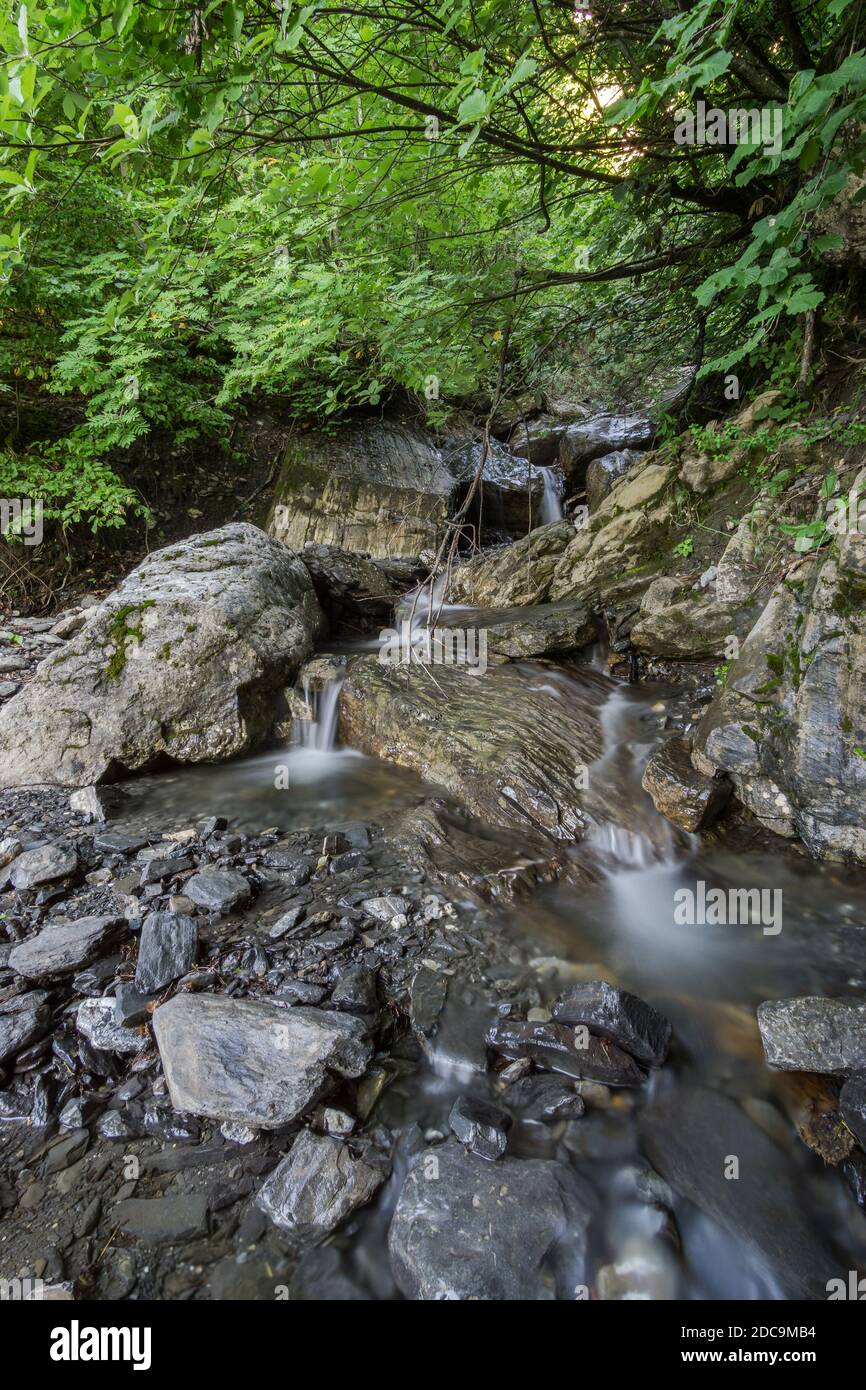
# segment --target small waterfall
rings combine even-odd
[[[563,482],[556,470],[550,467],[543,467],[538,470],[543,481],[543,494],[539,514],[539,524],[543,525],[560,520],[563,518],[562,502]]]
[[[326,681],[318,691],[311,690],[309,681],[305,680],[302,688],[304,705],[312,711],[312,718],[299,718],[294,721],[294,734],[296,743],[303,751],[326,753],[335,749],[338,717],[339,697],[343,681],[341,677]]]

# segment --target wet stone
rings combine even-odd
[[[852,1077],[845,1082],[840,1091],[839,1104],[843,1120],[862,1148],[866,1151],[866,1074]]]
[[[673,823],[690,832],[702,830],[716,819],[728,802],[733,784],[725,777],[708,776],[692,766],[690,744],[684,739],[677,737],[666,741],[651,756],[643,776],[642,786],[652,798],[657,811]]]
[[[502,1096],[503,1101],[512,1109],[518,1111],[521,1121],[548,1124],[581,1118],[585,1110],[584,1098],[572,1087],[551,1076],[523,1076],[509,1086]]]
[[[276,940],[280,939],[290,932],[302,922],[307,908],[303,905],[299,904],[287,910],[271,927],[268,934],[271,939]]]
[[[251,889],[248,880],[238,871],[205,868],[186,881],[184,893],[198,906],[211,912],[223,915],[248,902],[251,897]]]
[[[31,992],[13,997],[0,1005],[0,1064],[46,1034],[51,1021],[51,1011],[47,1003],[48,995],[42,991]]]
[[[507,1132],[511,1125],[511,1115],[496,1106],[467,1096],[460,1096],[454,1102],[449,1117],[450,1128],[463,1145],[483,1159],[494,1161],[504,1154],[507,1144]]]
[[[331,995],[331,1004],[333,1008],[350,1013],[365,1015],[375,1012],[378,1006],[376,979],[376,972],[360,966],[351,966],[340,975]]]
[[[656,1067],[662,1065],[667,1055],[671,1034],[671,1025],[660,1013],[635,995],[615,987],[601,979],[570,986],[554,1005],[552,1012],[555,1021],[573,1026],[586,1025],[592,1032],[612,1042],[646,1065]]]
[[[543,1069],[555,1071],[578,1080],[592,1080],[615,1086],[636,1086],[644,1083],[645,1076],[632,1057],[607,1040],[586,1033],[585,1029],[573,1029],[563,1024],[523,1023],[506,1020],[493,1025],[487,1035],[487,1042],[495,1050],[512,1059],[527,1057]]]
[[[194,867],[194,862],[190,856],[174,856],[166,858],[152,858],[146,863],[140,877],[140,885],[144,887],[154,884],[158,884],[165,880]]]
[[[115,1012],[115,999],[107,998],[85,999],[79,1006],[76,1017],[76,1026],[94,1048],[105,1052],[134,1053],[139,1051],[147,1044],[147,1035],[117,1024]]]
[[[208,1234],[208,1198],[202,1194],[189,1194],[183,1196],[152,1199],[131,1198],[117,1203],[112,1214],[113,1219],[123,1232],[147,1244],[174,1244]]]
[[[846,1076],[866,1072],[866,1003],[844,999],[807,996],[763,1003],[758,1008],[758,1024],[768,1064],[771,1068]]]
[[[28,978],[37,979],[58,976],[78,969],[92,960],[125,922],[125,918],[116,915],[87,917],[73,922],[59,923],[45,927],[35,936],[15,947],[10,954],[9,963],[12,969]]]
[[[75,849],[57,844],[50,844],[22,853],[13,861],[10,872],[11,883],[16,890],[24,891],[71,876],[76,873],[78,866],[78,857]]]
[[[153,912],[146,917],[142,926],[135,978],[135,986],[142,994],[154,994],[185,974],[194,966],[197,954],[198,930],[195,920],[185,914],[169,912]]]
[[[269,1177],[258,1194],[257,1203],[276,1224],[293,1235],[301,1243],[315,1243],[325,1238],[356,1208],[367,1202],[384,1180],[385,1171],[354,1156],[349,1145],[334,1138],[304,1130],[297,1138],[291,1150]]]
[[[139,992],[136,988],[134,983],[126,981],[119,984],[115,992],[115,1020],[118,1025],[128,1027],[136,1027],[148,1022],[150,1016],[148,1005],[150,1001],[148,996]]]

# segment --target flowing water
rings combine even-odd
[[[562,503],[562,497],[564,486],[562,477],[555,469],[548,467],[543,467],[539,469],[544,485],[542,500],[539,512],[539,524],[544,525],[562,519],[563,514]]]
[[[684,696],[672,687],[608,685],[597,680],[598,652],[580,669],[527,662],[520,665],[527,681],[544,681],[563,700],[601,699],[602,756],[588,769],[589,834],[572,853],[587,873],[578,888],[562,880],[513,910],[498,910],[498,928],[528,949],[547,1005],[570,980],[603,977],[647,999],[673,1022],[674,1041],[669,1061],[639,1091],[600,1092],[581,1120],[559,1125],[518,1124],[510,1136],[511,1153],[565,1159],[590,1183],[601,1205],[590,1236],[590,1283],[627,1288],[632,1296],[697,1299],[791,1297],[789,1278],[822,1280],[825,1268],[843,1277],[866,1260],[865,1225],[840,1177],[804,1147],[786,1116],[790,1082],[765,1067],[754,1015],[760,1001],[795,994],[839,994],[866,986],[866,895],[854,876],[790,852],[749,852],[711,846],[675,830],[658,815],[639,785],[643,767],[676,712],[682,718]],[[298,726],[294,745],[233,763],[143,778],[132,785],[138,821],[226,813],[238,827],[330,825],[341,819],[384,820],[393,810],[418,805],[431,790],[410,772],[335,746],[337,683],[319,695],[315,723]],[[497,1100],[494,1079],[477,1069],[477,1041],[496,1014],[477,990],[452,988],[433,1052],[386,1091],[375,1117],[395,1130],[447,1133],[449,1108],[461,1092]],[[721,926],[678,924],[674,894],[699,883],[782,890],[783,929],[767,931],[761,923]],[[399,1150],[394,1173],[374,1204],[360,1214],[355,1232],[333,1242],[343,1267],[371,1297],[393,1297],[386,1250],[387,1227],[407,1161]],[[673,1120],[654,1144],[695,1143],[672,1198],[676,1229],[659,1201],[647,1199],[642,1119],[658,1103],[673,1103]],[[289,765],[291,792],[275,788],[274,767]],[[774,1263],[759,1253],[774,1241],[779,1232],[779,1257]],[[735,1103],[718,1115],[710,1102],[721,1095]],[[741,1163],[740,1176],[729,1179],[725,1163]]]

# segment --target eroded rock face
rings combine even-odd
[[[697,731],[693,759],[702,771],[727,771],[740,798],[768,828],[785,835],[798,834],[814,855],[844,861],[866,863],[866,825],[863,813],[866,789],[866,671],[866,537],[852,534],[840,538],[839,558],[809,558],[792,571],[776,589],[742,646],[739,659],[731,665],[724,690],[708,709]]]
[[[574,1284],[582,1282],[587,1230],[595,1204],[589,1192],[572,1171],[556,1161],[501,1158],[494,1164],[466,1150],[455,1140],[421,1153],[404,1181],[389,1233],[392,1268],[399,1287],[407,1298],[419,1300],[545,1300],[573,1293]]]
[[[506,607],[542,603],[547,597],[558,561],[575,535],[574,525],[565,521],[556,521],[536,529],[521,540],[498,551],[476,557],[455,570],[449,594],[449,598],[485,607]]]
[[[41,663],[34,680],[0,710],[0,786],[36,784],[84,786],[150,766],[163,755],[182,763],[219,760],[247,751],[270,732],[276,691],[290,683],[324,623],[308,572],[299,560],[253,525],[235,523],[153,552],[89,615],[83,628],[64,648]]]
[[[508,664],[475,674],[464,666],[435,665],[430,676],[419,668],[381,664],[375,657],[363,658],[351,665],[341,693],[340,726],[344,741],[356,748],[417,770],[426,780],[451,790],[476,815],[492,824],[531,827],[561,839],[579,838],[585,825],[575,775],[577,764],[590,764],[601,753],[601,734],[591,678],[585,683],[583,696],[563,701],[544,684],[545,670],[539,667],[539,681],[530,683]],[[598,702],[608,687],[603,677],[598,677]]]
[[[692,764],[690,746],[684,738],[676,737],[667,740],[656,750],[649,760],[642,779],[643,788],[652,798],[657,811],[673,823],[690,832],[696,832],[706,827],[720,814],[729,799],[733,787],[726,777],[712,777],[698,771]]]
[[[341,427],[333,436],[315,430],[297,437],[289,444],[281,472],[274,489],[274,501],[268,520],[268,532],[292,551],[301,551],[308,542],[339,546],[345,550],[363,552],[374,557],[413,556],[439,545],[456,482],[429,436],[393,423],[373,421]]]
[[[724,658],[727,640],[732,636],[745,637],[761,612],[757,604],[751,607],[704,598],[693,597],[646,614],[642,613],[631,629],[631,640],[637,650],[646,656],[671,658],[682,661],[704,661]]]
[[[372,1052],[362,1024],[350,1015],[302,1007],[287,1009],[261,1002],[200,995],[178,995],[155,1011],[152,1023],[173,1105],[180,1111],[263,1128],[277,1128],[291,1120],[329,1087],[334,1075],[354,1078],[363,1074]]]

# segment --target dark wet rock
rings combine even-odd
[[[578,1080],[592,1080],[615,1086],[636,1086],[645,1082],[645,1074],[631,1057],[610,1041],[590,1035],[585,1028],[577,1030],[558,1023],[535,1023],[504,1020],[493,1025],[487,1033],[487,1042],[496,1051],[511,1059],[528,1058],[544,1069],[555,1071]]]
[[[323,986],[305,980],[290,978],[282,981],[276,997],[294,1003],[317,1005],[325,998],[327,991]]]
[[[160,884],[165,880],[171,878],[194,867],[194,860],[189,856],[173,855],[166,858],[158,857],[150,858],[145,864],[140,877],[140,886],[145,887],[151,884]]]
[[[137,1127],[119,1111],[109,1111],[99,1118],[97,1125],[97,1132],[101,1138],[109,1142],[117,1142],[136,1137],[138,1133]]]
[[[579,838],[585,824],[575,770],[580,763],[588,765],[601,754],[601,735],[592,679],[581,694],[563,701],[542,679],[532,683],[510,664],[492,667],[482,675],[460,666],[436,666],[434,681],[421,670],[407,677],[407,669],[383,664],[373,658],[361,658],[351,666],[341,693],[340,728],[347,744],[414,769],[427,780],[442,785],[463,801],[470,811],[491,824],[532,828],[569,841]],[[600,678],[597,690],[598,702],[608,683]]]
[[[51,1011],[47,1003],[48,995],[43,991],[32,991],[13,997],[0,1004],[0,1064],[44,1035],[50,1026]]]
[[[292,551],[301,552],[309,541],[338,547],[376,557],[417,557],[423,550],[435,548],[444,532],[455,482],[431,436],[391,423],[377,420],[344,425],[336,435],[314,430],[298,434],[288,443],[285,459],[273,491],[274,500],[268,521],[268,532]]]
[[[98,850],[122,853],[131,853],[140,850],[148,844],[148,836],[144,834],[116,829],[107,829],[94,837],[94,847]]]
[[[249,902],[251,895],[251,887],[244,875],[237,871],[207,867],[189,878],[184,885],[184,892],[198,907],[220,915],[224,915]]]
[[[310,572],[319,602],[333,625],[349,624],[355,629],[386,625],[399,595],[380,568],[364,556],[335,546],[310,542],[305,545],[300,557]]]
[[[846,1080],[840,1091],[839,1104],[843,1120],[862,1148],[866,1151],[866,1074],[858,1076],[854,1076]]]
[[[205,1194],[187,1194],[182,1196],[165,1196],[154,1199],[130,1198],[117,1203],[112,1213],[112,1219],[124,1233],[149,1245],[174,1244],[208,1235],[209,1200]]]
[[[389,1247],[395,1280],[405,1297],[418,1300],[546,1300],[556,1296],[571,1297],[584,1272],[586,1231],[595,1203],[575,1174],[563,1164],[544,1160],[523,1160],[504,1157],[493,1165],[466,1150],[455,1140],[420,1153],[403,1183],[389,1232]]]
[[[466,517],[470,524],[479,526],[484,539],[523,536],[537,523],[544,489],[542,477],[528,465],[525,457],[517,457],[507,448],[493,439],[488,444],[481,481]],[[458,483],[456,503],[462,503],[480,466],[484,447],[481,441],[465,443],[455,450],[446,452],[445,461]]]
[[[645,657],[674,659],[685,662],[723,660],[730,638],[745,639],[761,612],[760,605],[755,601],[743,603],[724,603],[713,597],[692,597],[651,612],[642,612],[631,627],[630,636],[634,647]]]
[[[384,1180],[385,1172],[381,1166],[373,1166],[353,1154],[350,1145],[332,1137],[302,1130],[290,1151],[265,1182],[257,1196],[257,1203],[278,1226],[289,1232],[302,1244],[320,1241],[332,1232],[355,1209],[367,1202]]]
[[[391,922],[394,917],[405,914],[409,903],[401,896],[394,894],[380,896],[363,899],[360,904],[363,911],[369,916],[380,922]]]
[[[115,955],[108,957],[103,957],[73,977],[72,985],[75,992],[80,995],[88,997],[96,997],[103,994],[107,985],[115,978],[120,961],[120,957]]]
[[[591,511],[595,511],[604,499],[611,491],[617,481],[628,472],[636,456],[632,450],[624,449],[607,453],[591,461],[586,469],[585,484],[588,504]]]
[[[115,994],[115,1022],[119,1025],[127,1027],[137,1027],[148,1022],[150,1017],[149,1005],[151,1001],[148,995],[140,993],[132,982],[123,982],[117,986]]]
[[[812,1072],[844,1076],[866,1072],[866,1003],[852,1000],[805,996],[797,998],[763,1002],[758,1009],[758,1023],[768,1065],[779,1070]]]
[[[146,917],[142,925],[135,977],[136,988],[143,994],[154,994],[189,971],[195,963],[197,951],[198,929],[194,919],[181,913],[165,912],[153,912]]]
[[[328,1089],[333,1076],[357,1077],[363,1074],[372,1052],[361,1023],[350,1015],[303,1007],[283,1008],[263,1002],[180,994],[154,1012],[153,1025],[172,1102],[178,1111],[270,1129],[289,1122]]]
[[[517,422],[508,440],[508,449],[520,458],[529,459],[533,466],[542,467],[552,465],[558,457],[561,442],[570,422],[552,413],[544,413],[536,418]]]
[[[839,1261],[805,1213],[806,1203],[795,1172],[787,1166],[783,1151],[754,1124],[734,1101],[716,1092],[697,1087],[680,1087],[657,1096],[645,1112],[639,1125],[643,1146],[654,1167],[679,1196],[694,1204],[733,1237],[762,1264],[788,1299],[826,1299],[826,1280],[839,1274]],[[731,1156],[738,1158],[738,1179],[728,1178]]]
[[[581,649],[596,638],[595,620],[582,604],[568,603],[540,604],[530,608],[490,609],[478,610],[463,620],[465,627],[485,633],[488,657],[513,660]]]
[[[543,603],[547,598],[557,564],[576,534],[571,522],[560,520],[538,527],[523,539],[489,554],[482,554],[456,568],[448,593],[449,599],[488,608],[505,608]]]
[[[502,1094],[503,1102],[516,1111],[521,1121],[550,1124],[562,1121],[579,1119],[585,1112],[585,1100],[574,1088],[552,1076],[534,1075],[517,1078]]]
[[[671,1025],[665,1017],[637,996],[611,985],[602,979],[571,985],[553,1006],[552,1015],[556,1022],[574,1026],[585,1025],[595,1034],[612,1042],[645,1065],[657,1068],[664,1063],[670,1043]]]
[[[144,1033],[116,1023],[115,1000],[109,997],[86,999],[79,1005],[76,1016],[76,1026],[93,1047],[103,1052],[136,1053],[146,1046],[149,1037]]]
[[[333,1302],[338,1301],[369,1301],[371,1297],[350,1275],[345,1266],[345,1258],[334,1244],[312,1248],[304,1254],[293,1271],[291,1287],[291,1301]]]
[[[411,1026],[421,1041],[425,1040],[434,1034],[446,1002],[448,987],[448,979],[443,973],[423,964],[416,972],[410,985],[409,1013]]]
[[[702,830],[716,819],[726,805],[732,790],[732,783],[725,776],[708,776],[698,771],[692,764],[690,745],[684,738],[676,737],[665,741],[652,755],[645,770],[642,781],[643,788],[651,796],[657,811],[673,823],[690,832]]]
[[[78,871],[78,857],[76,848],[59,844],[47,844],[20,854],[12,863],[9,876],[13,887],[19,891],[25,891],[72,876]]]
[[[83,629],[59,651],[41,662],[31,682],[0,710],[0,784],[9,787],[38,783],[76,787],[94,785],[125,770],[137,771],[165,755],[181,763],[217,761],[246,751],[271,733],[276,693],[288,685],[310,652],[324,620],[307,570],[297,558],[254,526],[239,522],[177,542],[149,555],[88,617]],[[26,741],[19,736],[25,726],[30,732]]]
[[[264,858],[266,866],[277,870],[289,885],[295,887],[302,887],[309,881],[315,866],[314,862],[292,850],[283,848],[277,848],[267,852]]]
[[[352,965],[341,973],[331,993],[331,1006],[335,1009],[364,1016],[373,1013],[378,1008],[377,985],[377,972],[359,965]]]
[[[72,922],[49,925],[28,940],[13,948],[9,961],[11,968],[27,978],[35,979],[56,977],[77,970],[98,956],[105,946],[125,923],[125,918],[115,915],[87,917]]]
[[[272,940],[277,940],[292,932],[302,922],[306,912],[306,905],[298,904],[284,912],[276,922],[270,928],[268,934]]]
[[[582,484],[586,479],[588,463],[616,451],[647,449],[652,442],[654,431],[651,421],[643,416],[600,415],[569,424],[560,440],[559,461],[571,484]]]
[[[452,1131],[464,1146],[478,1156],[489,1161],[497,1160],[504,1154],[507,1144],[507,1132],[511,1125],[511,1117],[507,1112],[492,1104],[463,1095],[456,1099],[450,1111],[449,1124]]]

